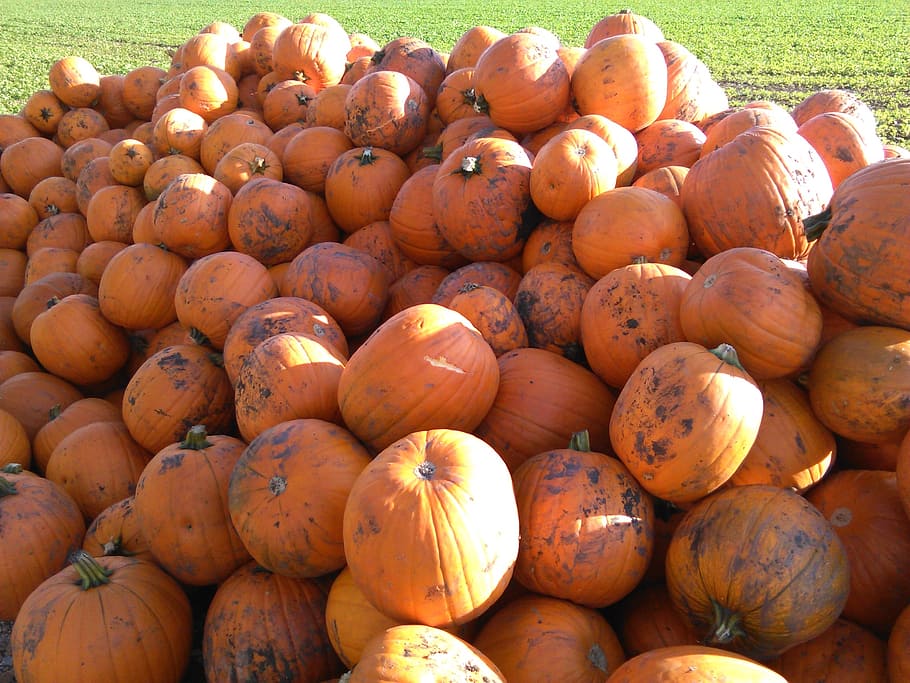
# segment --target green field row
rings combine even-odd
[[[631,6],[572,0],[545,0],[516,7],[511,1],[471,0],[447,4],[423,0],[327,1],[318,3],[241,1],[218,5],[200,0],[185,0],[179,3],[142,0],[69,0],[65,3],[37,0],[27,4],[0,0],[0,113],[16,112],[34,90],[47,87],[47,70],[57,58],[74,53],[89,60],[103,73],[124,73],[143,64],[168,65],[168,51],[214,20],[228,21],[239,28],[257,11],[274,11],[295,20],[311,12],[328,12],[351,32],[365,32],[381,44],[393,38],[407,35],[422,38],[441,51],[448,51],[460,35],[471,26],[485,24],[507,31],[536,25],[554,32],[566,45],[581,45],[592,25],[602,17],[626,7],[657,22],[667,38],[681,43],[702,59],[727,92],[732,105],[765,98],[790,108],[815,89],[844,88],[856,92],[877,114],[882,141],[910,146],[910,6],[890,0],[805,0],[786,2],[755,2],[751,0],[696,0],[681,4],[644,0]]]

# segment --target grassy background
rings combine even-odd
[[[755,99],[770,99],[790,108],[813,90],[829,87],[853,90],[877,112],[882,140],[910,146],[910,17],[910,2],[887,0],[795,0],[788,2],[757,2],[753,0],[694,0],[684,3],[645,0],[629,5],[570,0],[543,0],[518,7],[502,0],[468,0],[461,2],[334,0],[317,3],[240,1],[218,5],[200,0],[153,2],[142,0],[34,0],[28,3],[0,0],[0,113],[16,112],[33,91],[47,86],[47,70],[56,59],[73,53],[87,58],[103,73],[124,73],[143,64],[168,65],[167,48],[175,47],[212,20],[225,20],[240,28],[256,11],[274,11],[295,20],[312,11],[330,13],[350,32],[365,32],[381,44],[395,37],[407,35],[423,38],[441,51],[448,51],[460,35],[472,25],[487,24],[508,32],[532,24],[555,32],[565,44],[581,45],[591,26],[603,16],[627,7],[656,21],[668,38],[682,43],[704,61],[727,92],[732,105]]]

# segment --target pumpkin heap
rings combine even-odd
[[[873,111],[849,91],[819,90],[791,110],[767,100],[732,107],[703,62],[645,17],[626,11],[605,16],[578,47],[535,25],[509,34],[488,26],[471,27],[446,54],[412,36],[381,45],[318,12],[297,20],[259,11],[241,29],[215,21],[177,47],[169,65],[104,76],[77,55],[61,58],[18,114],[0,116],[0,536],[0,619],[13,620],[13,665],[20,683],[69,680],[181,681],[194,668],[211,681],[426,680],[654,680],[678,670],[765,681],[904,680],[910,670],[910,232],[910,152],[877,138]]]

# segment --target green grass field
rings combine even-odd
[[[645,0],[629,5],[573,0],[544,0],[516,9],[512,3],[471,0],[448,4],[418,0],[408,2],[335,0],[316,3],[240,1],[220,4],[191,0],[178,3],[141,0],[34,0],[30,4],[0,0],[0,113],[15,113],[34,90],[47,86],[46,71],[56,59],[73,53],[89,59],[103,73],[123,73],[142,64],[168,65],[167,49],[175,47],[212,20],[228,21],[239,28],[257,11],[274,11],[295,20],[314,10],[331,14],[350,32],[365,32],[381,44],[395,37],[408,35],[422,38],[445,52],[467,28],[482,23],[507,31],[535,25],[554,31],[566,45],[581,45],[591,26],[601,17],[627,7],[656,21],[668,38],[682,43],[704,61],[727,92],[732,105],[755,99],[770,99],[789,108],[815,89],[840,87],[854,91],[876,111],[883,141],[910,146],[910,17],[910,6],[891,0],[806,0],[782,2],[756,2],[752,0],[693,0],[684,4]]]

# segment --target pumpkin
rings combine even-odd
[[[727,109],[729,104],[726,92],[712,77],[707,66],[682,44],[671,40],[659,40],[657,44],[663,54],[667,68],[668,81],[666,102],[657,119],[675,119],[692,122],[697,125],[709,117]]]
[[[826,209],[810,219],[808,229],[810,237],[817,238],[807,260],[807,268],[812,288],[821,303],[855,322],[909,328],[910,324],[910,307],[906,304],[908,276],[906,261],[891,256],[901,251],[910,235],[910,221],[903,207],[910,180],[910,158],[895,158],[869,165],[857,171],[839,185]]]
[[[594,197],[581,208],[573,224],[572,246],[577,262],[586,273],[597,280],[616,268],[644,260],[680,267],[687,256],[690,239],[685,217],[676,202],[657,192],[646,188],[630,186],[608,190]]]
[[[94,421],[77,428],[61,439],[52,452],[45,469],[45,476],[65,489],[76,502],[88,523],[109,506],[134,492],[137,481],[145,466],[151,458],[151,454],[133,439],[123,421]]]
[[[16,297],[0,297],[0,353],[9,352],[24,352],[27,347],[21,340],[16,333],[14,324],[12,318],[12,312],[16,301]]]
[[[672,603],[665,582],[641,584],[618,604],[614,610],[617,635],[627,656],[633,657],[645,652],[662,647],[697,644],[697,636],[689,623]]]
[[[273,573],[251,562],[240,567],[219,585],[206,610],[202,633],[202,657],[206,680],[249,680],[278,682],[284,680],[322,680],[344,670],[330,645],[324,617],[326,598],[325,589],[312,579],[293,578]]]
[[[285,272],[279,290],[283,296],[292,296],[307,299],[318,305],[330,315],[348,336],[362,335],[372,331],[380,319],[388,297],[388,276],[382,264],[366,252],[338,242],[328,241],[310,245],[294,258]]]
[[[0,384],[0,408],[16,417],[23,426],[31,442],[39,430],[51,419],[50,412],[55,405],[63,408],[84,397],[82,392],[71,383],[51,373],[41,370],[21,372],[7,379]]]
[[[431,106],[431,100],[419,82],[404,73],[394,70],[371,70],[355,82],[347,93],[344,102],[344,133],[356,147],[369,147],[386,149],[402,157],[415,148],[425,137]]]
[[[123,99],[124,105],[138,120],[149,120],[155,103],[155,95],[165,76],[165,70],[157,66],[151,65],[141,65],[127,72],[124,77],[123,90]]]
[[[910,661],[908,657],[910,638],[910,608],[904,607],[893,625],[886,644],[887,669],[890,681],[900,681],[910,672]]]
[[[133,438],[149,451],[155,453],[186,435],[187,424],[205,424],[215,433],[225,431],[233,421],[233,388],[221,364],[220,355],[202,345],[176,344],[164,348],[150,355],[133,374],[126,385],[122,402],[123,418]]]
[[[344,550],[353,578],[370,602],[386,615],[399,620],[440,626],[467,623],[487,610],[501,596],[512,575],[518,549],[518,514],[508,469],[494,449],[477,437],[456,429],[446,428],[412,432],[381,451],[358,476],[349,494],[343,516]],[[361,662],[368,659],[366,646]],[[382,551],[394,546],[395,552]]]
[[[691,278],[684,270],[667,264],[644,262],[620,267],[603,276],[590,287],[583,300],[580,318],[580,339],[588,364],[595,374],[612,387],[621,388],[632,374],[639,362],[652,351],[668,343],[685,340],[679,317],[679,302]]]
[[[831,627],[815,638],[790,649],[767,665],[782,675],[791,683],[809,683],[815,681],[825,681],[831,683],[848,683],[861,680],[871,683],[884,683],[888,680],[886,662],[886,649],[885,642],[866,628],[845,619],[838,619]]]
[[[143,181],[143,190],[149,202],[154,202],[176,177],[185,173],[195,173],[204,174],[204,169],[197,159],[181,154],[163,156],[155,160],[145,174]]]
[[[694,123],[677,119],[659,119],[636,133],[636,139],[639,150],[636,173],[640,176],[654,169],[666,166],[678,166],[689,167],[697,161],[705,141],[705,135]]]
[[[113,503],[99,513],[91,522],[86,530],[81,547],[92,557],[118,555],[138,558],[154,562],[154,557],[149,549],[148,541],[143,535],[134,506],[135,497],[131,495]]]
[[[261,144],[265,144],[273,134],[267,123],[247,112],[238,111],[221,117],[216,120],[206,129],[201,141],[199,151],[199,160],[206,172],[212,175],[220,159],[233,147],[242,142],[251,142]]]
[[[177,320],[175,296],[179,282],[189,266],[185,258],[175,253],[148,243],[137,243],[126,247],[113,256],[102,273],[98,288],[98,302],[101,313],[114,324],[130,330],[159,329]]]
[[[320,340],[334,348],[345,359],[348,355],[347,341],[338,323],[316,303],[299,297],[273,297],[248,308],[232,324],[224,343],[224,368],[232,382],[236,380],[245,358],[260,342],[273,335],[288,332],[302,333]]]
[[[721,486],[738,468],[756,439],[763,411],[762,392],[738,362],[734,348],[724,343],[712,350],[693,342],[673,342],[655,349],[641,361],[620,391],[609,424],[611,444],[617,455],[646,490],[656,497],[678,504],[693,503]]]
[[[76,187],[75,182],[63,176],[51,176],[40,181],[34,186],[29,194],[28,201],[34,208],[40,220],[62,213],[73,213],[78,211],[78,204],[76,200]]]
[[[279,156],[264,144],[253,142],[240,142],[223,155],[216,165],[211,175],[225,186],[235,195],[248,183],[255,179],[266,178],[279,181],[283,180],[283,170]]]
[[[369,447],[378,451],[415,431],[442,427],[470,431],[477,426],[492,404],[498,384],[499,372],[495,355],[480,333],[463,315],[439,305],[430,303],[412,306],[384,321],[351,355],[342,372],[338,387],[338,400],[344,424]]]
[[[808,378],[809,397],[814,411],[823,424],[840,436],[860,442],[883,443],[899,441],[910,428],[910,417],[906,409],[910,387],[906,378],[910,368],[908,357],[910,350],[910,331],[896,327],[869,325],[846,330],[830,339],[819,351],[809,369]]]
[[[206,337],[211,345],[221,350],[231,325],[248,307],[275,296],[278,288],[264,265],[251,256],[238,252],[223,251],[207,255],[195,260],[178,280],[174,301],[177,318],[185,328],[193,328]]]
[[[381,263],[386,271],[388,283],[392,283],[411,269],[417,265],[400,250],[392,234],[389,221],[383,220],[370,223],[346,237],[342,243],[368,253]]]
[[[26,469],[30,469],[32,461],[32,447],[24,427],[16,416],[0,408],[0,467],[15,463]]]
[[[466,641],[444,630],[430,626],[415,624],[404,624],[391,627],[377,634],[364,645],[362,656],[347,679],[348,683],[365,683],[378,680],[399,683],[416,680],[456,680],[465,683],[504,683],[506,679],[491,660],[478,649]]]
[[[341,130],[325,125],[319,125],[306,128],[300,131],[289,140],[282,155],[282,163],[285,181],[293,184],[307,191],[320,193],[324,191],[326,175],[333,161],[339,156],[353,147],[353,143]]]
[[[29,256],[40,249],[46,247],[58,247],[71,249],[80,253],[91,243],[92,239],[88,232],[85,218],[79,212],[65,212],[45,217],[33,227],[28,236],[25,244],[26,252]]]
[[[531,160],[520,144],[512,140],[483,137],[468,142],[452,152],[440,165],[432,188],[432,208],[440,234],[458,252],[472,261],[505,261],[520,254],[530,226],[526,225],[533,214],[530,193]]]
[[[474,88],[474,75],[475,71],[473,67],[463,67],[449,72],[440,85],[436,100],[436,111],[443,124],[447,125],[453,121],[462,118],[479,116],[483,115],[475,109],[476,98]]]
[[[153,125],[152,140],[152,148],[158,157],[176,154],[182,154],[199,162],[202,140],[206,135],[209,123],[198,113],[181,106],[177,106],[160,114]]]
[[[273,71],[282,79],[295,78],[306,83],[317,93],[324,88],[338,83],[344,74],[347,53],[350,48],[350,42],[345,35],[343,40],[339,33],[313,23],[301,22],[286,26],[274,39],[272,54]]]
[[[707,258],[731,247],[750,246],[769,250],[782,258],[799,259],[810,251],[804,220],[823,209],[831,198],[832,187],[829,175],[820,157],[805,139],[796,134],[787,135],[774,128],[759,126],[742,132],[724,146],[703,157],[691,167],[681,192],[682,204],[690,235],[701,253]]]
[[[520,546],[515,571],[515,578],[531,591],[598,608],[618,602],[640,582],[649,564],[653,547],[653,504],[650,497],[619,460],[606,454],[591,451],[585,431],[574,436],[568,448],[545,451],[526,460],[512,473],[520,523]]]
[[[634,133],[648,126],[656,120],[665,106],[667,97],[668,71],[663,54],[654,40],[639,34],[620,34],[603,39],[591,45],[577,63],[571,79],[571,93],[581,115],[598,114],[603,115]]]
[[[0,248],[7,248],[20,249],[26,246],[27,241],[40,219],[35,208],[29,203],[28,199],[10,192],[2,192],[0,196],[0,210],[2,210],[4,231],[0,236]]]
[[[450,73],[460,68],[469,67],[474,67],[481,54],[484,50],[506,34],[499,29],[484,25],[474,25],[464,31],[457,39],[450,50],[446,66],[447,72]]]
[[[262,118],[272,131],[277,131],[291,123],[297,122],[302,123],[306,121],[309,103],[315,99],[316,93],[312,87],[298,80],[288,79],[276,83],[271,86],[261,102]]]
[[[516,32],[499,39],[477,58],[474,75],[474,90],[477,110],[490,116],[495,124],[517,134],[539,130],[554,122],[569,104],[570,78],[567,68],[554,45],[541,35],[529,32]]]
[[[840,183],[850,175],[870,164],[884,159],[884,150],[882,142],[875,132],[875,128],[870,129],[864,126],[857,117],[841,112],[822,112],[805,121],[799,127],[797,132],[809,141],[822,158],[832,180],[832,185],[836,189]]]
[[[104,680],[113,681],[127,677],[173,683],[179,682],[189,663],[192,640],[192,613],[188,597],[177,582],[150,561],[126,557],[93,558],[83,551],[77,551],[71,559],[71,564],[46,580],[26,600],[13,627],[11,643],[15,676],[18,681],[43,681],[58,680],[63,669],[68,680],[83,682]]]
[[[112,240],[100,240],[90,244],[81,251],[76,259],[75,270],[96,285],[100,285],[100,279],[110,260],[117,254],[129,246],[128,242]]]
[[[41,133],[53,136],[61,118],[70,107],[63,103],[51,89],[40,89],[33,92],[24,103],[21,112],[22,116]]]
[[[840,88],[823,88],[807,95],[791,109],[791,114],[798,127],[820,113],[829,112],[842,112],[857,118],[868,132],[874,132],[877,124],[875,114],[869,105],[856,93]]]
[[[69,553],[78,548],[85,530],[85,522],[76,502],[57,484],[47,479],[25,472],[15,473],[4,470],[0,475],[0,516],[17,523],[5,523],[0,530],[0,540],[9,550],[0,562],[0,574],[3,578],[4,589],[0,595],[0,619],[10,621],[15,618],[27,596],[45,580],[64,567]]]
[[[666,557],[666,581],[672,601],[694,627],[703,643],[731,650],[758,660],[771,658],[800,643],[822,634],[841,615],[850,589],[851,561],[832,524],[805,498],[789,490],[765,485],[749,485],[716,492],[696,503],[683,517],[671,540]]]
[[[738,654],[713,647],[698,645],[677,645],[663,647],[639,654],[623,663],[608,679],[609,683],[644,683],[661,680],[670,680],[684,682],[719,681],[723,680],[748,681],[752,683],[786,683],[787,679],[761,663]]]
[[[798,127],[786,110],[779,106],[747,106],[737,109],[725,116],[707,130],[700,152],[701,157],[706,156],[734,139],[738,134],[757,126],[763,126],[772,128],[784,135],[791,136],[798,131]]]
[[[114,144],[110,153],[110,169],[112,177],[119,183],[131,186],[141,186],[146,172],[154,160],[154,153],[151,147],[140,141],[132,138],[128,138]]]
[[[334,222],[343,230],[349,234],[368,224],[378,220],[387,220],[398,191],[410,174],[407,164],[393,151],[376,147],[360,146],[341,153],[331,164],[326,173],[324,195],[329,212]]]
[[[53,298],[61,299],[71,294],[81,293],[95,296],[98,292],[97,285],[76,272],[69,272],[53,272],[31,283],[25,285],[16,297],[11,314],[12,322],[16,333],[23,342],[30,344],[31,327],[36,317],[47,309],[47,302]]]
[[[791,380],[784,379],[758,381],[764,403],[762,419],[756,439],[743,462],[729,480],[730,485],[764,483],[792,489],[802,493],[818,483],[833,467],[837,451],[835,435],[821,423],[813,411],[806,392]]]
[[[496,664],[506,680],[516,683],[538,681],[552,682],[577,680],[606,681],[609,676],[626,658],[616,633],[602,614],[589,607],[585,607],[562,599],[533,594],[515,598],[497,610],[481,627],[471,642]],[[554,648],[558,650],[560,656],[554,656]]]
[[[245,358],[235,381],[235,413],[239,430],[243,438],[248,442],[267,428],[295,418],[317,418],[332,422],[340,422],[340,414],[337,399],[338,384],[344,367],[345,358],[334,347],[306,334],[287,332],[270,336],[258,344]]]
[[[389,286],[388,300],[382,316],[383,321],[410,306],[420,303],[431,303],[437,289],[450,272],[441,266],[425,265],[419,265],[409,271]],[[484,331],[471,316],[468,312],[461,310],[457,311],[470,320],[483,335]]]
[[[594,132],[580,128],[560,131],[543,145],[534,158],[530,179],[531,198],[543,214],[557,221],[567,221],[574,220],[584,205],[594,197],[615,187],[618,167],[615,154],[609,144]]]
[[[228,504],[232,521],[245,546],[260,565],[283,576],[300,578],[321,576],[341,568],[346,563],[342,535],[342,520],[346,501],[356,478],[371,460],[369,453],[347,429],[321,419],[307,418],[288,420],[265,429],[252,439],[234,466],[228,489]]]
[[[26,276],[31,270],[29,261],[30,257],[24,252],[18,249],[4,248],[0,250],[0,296],[16,298],[26,282]]]
[[[429,108],[433,108],[435,104],[436,94],[445,75],[446,68],[445,57],[424,40],[411,36],[401,36],[393,38],[372,53],[368,73],[391,71],[403,74],[415,81],[426,94]]]
[[[584,47],[589,48],[600,40],[616,35],[632,33],[643,35],[656,41],[663,41],[663,32],[655,22],[646,16],[625,9],[607,15],[598,20],[589,31],[584,42]]]
[[[679,309],[680,322],[687,340],[711,347],[724,342],[735,346],[740,361],[749,374],[758,379],[769,379],[794,375],[799,371],[808,367],[817,349],[821,337],[823,320],[820,307],[803,282],[779,257],[768,251],[754,247],[735,247],[710,257],[700,267],[684,290]]]
[[[521,316],[512,301],[502,292],[494,287],[467,282],[452,299],[448,307],[466,317],[478,330],[493,350],[497,357],[512,349],[528,346],[528,334]]]
[[[142,534],[148,541],[150,550],[159,565],[182,583],[195,586],[205,586],[223,581],[240,566],[250,560],[250,556],[232,524],[228,507],[228,488],[232,470],[247,445],[238,438],[221,434],[209,435],[203,425],[195,425],[187,431],[184,440],[171,443],[157,451],[143,471],[136,486],[134,504]]]
[[[213,65],[199,65],[188,68],[181,76],[178,95],[180,106],[198,114],[209,124],[218,118],[236,111],[239,94],[236,82],[232,75],[223,69]]]
[[[306,127],[314,127],[319,126],[332,127],[340,132],[344,131],[345,118],[344,103],[352,84],[343,78],[341,82],[323,89],[316,96],[308,106],[307,111]],[[368,67],[358,59],[359,63],[365,72]],[[347,73],[354,71],[353,66]]]
[[[230,190],[222,183],[203,173],[181,173],[172,179],[157,198],[154,219],[155,230],[161,241],[168,249],[188,258],[197,258],[225,250],[231,244],[227,227],[227,216],[232,197]]]
[[[52,247],[44,247],[35,251],[27,260],[25,264],[23,277],[19,277],[23,263],[21,252],[15,252],[15,256],[9,260],[9,268],[10,274],[15,276],[15,281],[28,285],[48,275],[58,272],[77,272],[76,265],[81,253],[68,248]]]
[[[81,140],[101,137],[110,130],[110,126],[100,111],[94,108],[81,107],[71,109],[62,116],[57,128],[55,139],[64,149]]]
[[[100,76],[93,64],[84,58],[70,55],[60,58],[52,64],[48,72],[48,78],[51,89],[58,98],[69,107],[88,107],[95,103],[101,92],[100,81]]]
[[[521,273],[526,272],[537,264],[555,261],[571,266],[578,266],[572,247],[571,241],[573,225],[572,221],[555,221],[551,219],[543,219],[530,234],[523,248],[521,258]]]
[[[903,606],[910,602],[910,582],[906,565],[908,561],[907,542],[910,523],[902,504],[895,473],[877,470],[842,470],[828,476],[806,494],[807,500],[823,514],[842,541],[851,566],[849,594],[843,612],[845,618],[867,627],[882,636],[887,636]]]
[[[61,166],[64,148],[50,139],[38,136],[39,137],[28,137],[5,147],[0,158],[0,173],[12,192],[27,199],[35,186],[43,179],[53,176],[62,175]]]

